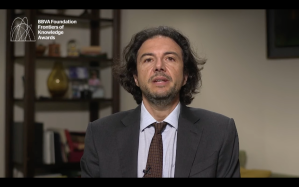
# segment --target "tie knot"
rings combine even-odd
[[[165,127],[166,127],[167,123],[166,122],[163,122],[159,123],[154,123],[153,125],[155,129],[155,134],[161,134]]]

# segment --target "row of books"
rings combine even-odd
[[[43,151],[43,160],[44,164],[58,164],[70,162],[80,162],[80,160],[83,154],[84,148],[84,144],[85,132],[81,132],[69,131],[68,129],[60,128],[49,128],[44,132]]]
[[[71,162],[79,162],[83,154],[84,148],[85,132],[70,131],[70,130],[63,128],[49,128],[45,130],[43,122],[35,122],[34,125],[35,136],[34,137],[34,160],[35,164],[55,164]],[[24,131],[24,122],[14,122],[12,129],[13,133],[12,138],[12,148],[13,158],[12,158],[15,163],[23,164],[24,160]]]

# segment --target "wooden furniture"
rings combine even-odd
[[[10,37],[11,25],[16,17],[26,17],[30,22],[32,28],[37,28],[37,19],[49,19],[53,18],[57,19],[68,19],[79,20],[89,22],[90,28],[90,45],[101,45],[100,37],[101,27],[103,25],[112,27],[112,58],[119,57],[120,51],[120,10],[112,10],[113,18],[109,19],[100,18],[100,9],[91,9],[89,15],[80,15],[76,16],[59,13],[56,14],[44,13],[35,9],[25,9],[21,14],[17,14],[15,10],[11,9],[7,9],[6,28],[6,76],[5,99],[5,177],[13,177],[13,168],[20,168],[24,177],[33,177],[38,174],[37,171],[41,169],[46,170],[65,168],[74,169],[80,169],[79,163],[70,163],[55,165],[39,165],[35,164],[33,159],[34,155],[34,145],[35,137],[34,133],[35,111],[36,113],[35,103],[52,102],[78,103],[85,102],[89,103],[89,120],[92,121],[99,118],[99,104],[103,102],[108,103],[112,106],[112,113],[119,112],[119,85],[115,79],[111,75],[112,83],[112,94],[111,98],[105,99],[53,99],[41,100],[35,97],[35,74],[36,68],[35,64],[42,60],[52,60],[85,62],[89,63],[89,66],[99,66],[103,60],[98,60],[94,58],[82,57],[58,57],[40,56],[36,55],[36,42],[25,42],[25,55],[21,57],[17,57],[14,53],[15,49],[15,42],[10,41]],[[12,126],[14,122],[14,105],[19,102],[23,102],[24,112],[24,129],[23,134],[24,138],[23,145],[24,149],[23,160],[23,165],[18,165],[12,161]],[[24,92],[24,98],[14,98],[14,79],[15,75],[14,68],[15,59],[24,59],[24,73],[25,77]],[[112,59],[105,59],[110,62],[112,66]]]

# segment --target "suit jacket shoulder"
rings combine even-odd
[[[189,107],[182,105],[179,121],[178,131],[176,163],[175,177],[240,177],[238,157],[239,146],[237,130],[233,118],[224,115],[219,113],[200,108]]]
[[[233,118],[227,116],[219,113],[204,109],[185,106],[183,105],[181,112],[181,116],[193,121],[194,123],[198,121],[200,121],[200,123],[197,123],[205,126],[205,128],[209,128],[214,129],[218,131],[220,131],[221,127],[226,126],[224,125],[233,124],[231,123],[227,123],[232,120],[233,122]]]
[[[186,106],[187,108],[195,114],[200,115],[200,118],[209,118],[207,119],[214,118],[219,118],[221,120],[225,120],[231,118],[227,116],[216,112],[201,108],[188,107]]]
[[[94,121],[89,124],[90,126],[91,124],[92,128],[101,128],[102,130],[105,129],[112,129],[110,130],[117,128],[122,120],[127,118],[132,115],[133,112],[138,112],[136,111],[138,107],[137,108],[128,110],[127,111],[123,111],[112,114],[111,115],[100,118]]]

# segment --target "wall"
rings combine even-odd
[[[299,175],[298,164],[299,150],[297,145],[299,128],[297,115],[299,110],[299,85],[294,81],[299,79],[299,75],[296,71],[299,67],[299,59],[291,59],[269,60],[266,56],[266,33],[265,10],[231,10],[227,9],[219,10],[170,10],[124,9],[122,13],[121,22],[121,49],[127,44],[133,34],[146,27],[161,25],[169,25],[178,29],[188,36],[195,50],[202,56],[208,59],[202,73],[203,85],[199,94],[195,98],[191,106],[203,108],[224,114],[235,119],[236,125],[239,133],[240,149],[246,150],[248,157],[247,167],[254,169],[268,169],[274,172]],[[5,93],[3,90],[0,94],[0,135],[2,139],[0,145],[0,177],[4,175],[4,97]],[[66,120],[68,124],[74,125],[79,129],[84,129],[86,125],[87,114],[78,108],[75,118],[70,117]],[[0,43],[0,88],[5,89],[5,42]],[[134,99],[121,88],[121,111],[137,107]],[[65,115],[74,116],[66,111],[58,113],[54,111],[41,112],[46,121],[52,121],[53,115],[62,120]],[[4,26],[0,27],[0,41],[5,41],[5,23],[6,11],[0,9],[0,24]],[[39,83],[39,92],[44,93]]]
[[[5,93],[5,54],[6,56],[5,49],[5,36],[6,30],[5,32],[6,26],[6,10],[2,9],[0,9],[0,26],[1,24],[0,31],[0,41],[4,42],[0,42],[0,89],[2,90],[0,93],[0,177],[5,177],[5,99],[4,101]]]
[[[239,133],[240,149],[246,150],[248,157],[247,168],[268,169],[274,172],[299,175],[298,164],[299,151],[297,144],[299,140],[299,122],[297,117],[299,110],[299,84],[294,81],[299,79],[297,71],[299,67],[299,59],[268,60],[266,56],[266,29],[265,10],[213,10],[122,10],[122,48],[129,42],[131,35],[146,27],[161,25],[170,25],[182,31],[190,40],[195,50],[202,56],[208,59],[202,73],[203,85],[201,89],[201,93],[196,96],[191,106],[203,108],[224,114],[235,119],[236,125]],[[136,106],[134,99],[122,89],[121,96],[121,109],[126,110]]]

